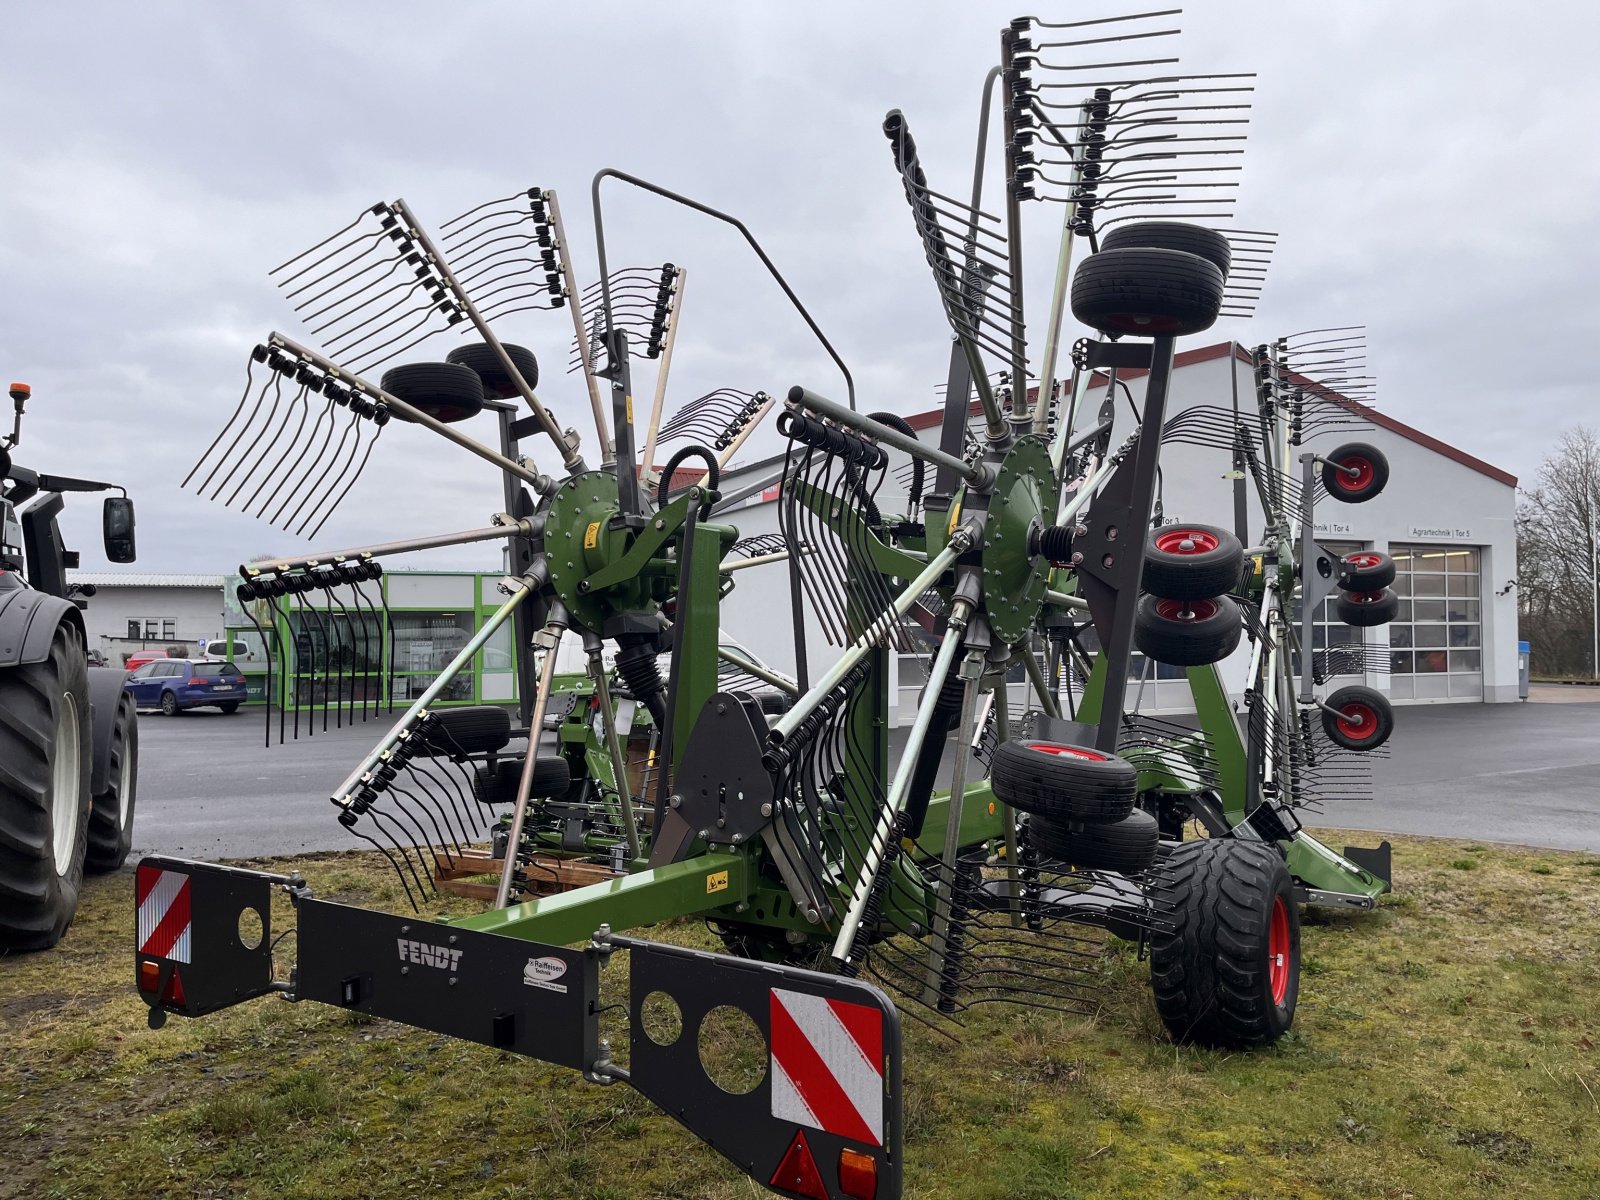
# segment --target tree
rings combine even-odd
[[[1523,636],[1532,643],[1533,667],[1539,674],[1600,676],[1594,653],[1596,599],[1594,580],[1597,528],[1600,524],[1600,435],[1585,426],[1566,431],[1555,449],[1540,467],[1535,488],[1524,491],[1517,513],[1519,611]]]

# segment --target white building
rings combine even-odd
[[[84,612],[89,649],[103,653],[109,665],[120,665],[127,654],[140,649],[173,649],[178,656],[198,651],[200,639],[221,638],[224,627],[223,575],[211,575],[68,571],[68,583],[96,589]]]
[[[1316,535],[1329,550],[1378,549],[1397,559],[1400,615],[1391,625],[1363,631],[1344,626],[1328,613],[1320,614],[1317,644],[1363,639],[1387,652],[1391,672],[1374,672],[1363,680],[1401,703],[1427,701],[1508,702],[1518,698],[1517,611],[1510,583],[1516,576],[1515,477],[1377,410],[1364,410],[1364,425],[1317,432],[1302,448],[1327,453],[1343,442],[1362,441],[1382,450],[1392,470],[1383,494],[1357,506],[1324,499],[1315,508]],[[1234,492],[1230,454],[1221,448],[1169,443],[1163,446],[1161,494],[1166,522],[1180,519],[1234,528]],[[723,626],[776,666],[792,670],[796,654],[788,623],[789,587],[785,564],[742,570],[724,608]],[[1246,413],[1255,407],[1249,354],[1234,342],[1179,352],[1169,398],[1168,416],[1198,405],[1232,409],[1235,395]],[[1141,703],[1149,711],[1181,711],[1189,707],[1186,683],[1168,668],[1147,676]],[[744,536],[777,531],[775,492],[769,489],[726,515]],[[807,649],[813,676],[835,656],[813,618],[807,622]],[[902,663],[899,719],[908,720],[920,679],[909,663]],[[780,459],[748,466],[721,481],[725,495],[770,470]],[[937,439],[942,411],[910,414],[906,419],[930,444]],[[1235,695],[1244,688],[1247,650],[1243,648],[1222,669]],[[891,474],[877,502],[885,512],[902,510],[905,494]],[[1133,427],[1132,410],[1119,394],[1112,441],[1117,445]],[[1143,372],[1123,371],[1135,402],[1142,402]],[[1259,538],[1263,518],[1250,487],[1250,532]],[[1104,386],[1091,392],[1081,430],[1104,398]]]

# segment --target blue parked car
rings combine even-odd
[[[242,672],[231,662],[161,659],[143,664],[128,675],[123,689],[133,697],[136,707],[141,709],[158,708],[164,715],[173,716],[186,709],[211,706],[220,708],[225,715],[235,713],[247,696],[246,680]]]

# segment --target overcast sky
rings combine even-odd
[[[561,194],[581,286],[595,279],[588,185],[596,168],[618,166],[738,214],[755,231],[851,367],[864,409],[926,410],[946,369],[948,334],[879,125],[888,108],[905,110],[933,186],[959,192],[970,170],[979,89],[1012,8],[987,2],[847,3],[279,3],[265,4],[10,3],[0,93],[0,374],[35,387],[20,462],[125,482],[139,501],[140,564],[148,570],[222,572],[249,557],[310,546],[177,487],[237,403],[248,349],[272,330],[305,336],[265,273],[379,200],[404,197],[431,226],[486,199],[536,185]],[[1183,70],[1259,72],[1236,224],[1282,234],[1263,303],[1253,321],[1224,322],[1195,345],[1233,337],[1247,344],[1325,325],[1367,324],[1380,404],[1391,414],[1529,480],[1562,429],[1596,418],[1589,380],[1600,298],[1597,11],[1591,4],[1545,2],[1529,13],[1475,0],[1286,4],[1269,0],[1195,0],[1181,17]],[[838,374],[732,232],[620,188],[606,194],[613,266],[680,262],[690,271],[669,407],[716,386],[778,391],[798,382],[843,399]],[[317,539],[323,549],[479,525],[501,505],[495,473],[420,429],[389,430],[364,477]],[[582,384],[563,374],[571,325],[562,313],[511,316],[499,335],[534,349],[545,367],[540,396],[594,448]],[[1057,207],[1028,205],[1030,342],[1038,365]],[[69,507],[68,541],[99,567],[97,503]],[[1067,21],[1133,9],[1029,1],[1037,16]],[[412,557],[405,565],[496,565],[481,548]],[[547,444],[533,445],[542,468],[558,465]],[[443,340],[405,359],[443,358]]]

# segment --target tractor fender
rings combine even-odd
[[[0,669],[41,662],[47,659],[56,628],[64,622],[76,631],[80,645],[87,645],[82,614],[71,601],[30,588],[0,590]]]
[[[91,766],[91,794],[97,796],[106,791],[109,782],[111,750],[116,719],[127,673],[119,668],[92,668],[88,668],[88,690],[92,713],[91,736],[92,761]]]

